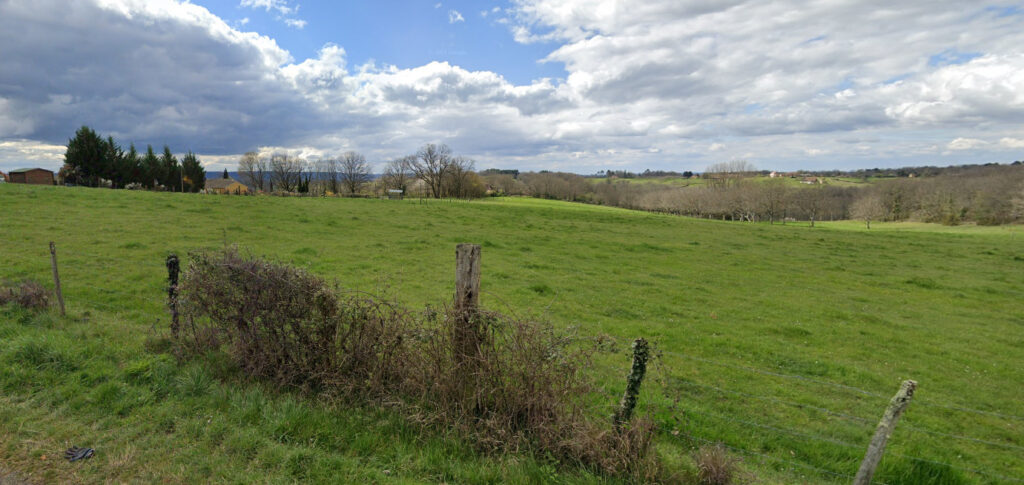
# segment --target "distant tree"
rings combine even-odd
[[[820,186],[813,186],[800,189],[795,192],[794,200],[810,221],[810,226],[815,228],[815,223],[819,218],[824,202],[824,193]]]
[[[162,170],[163,179],[160,180],[161,185],[172,191],[180,191],[183,185],[183,181],[178,160],[173,154],[168,146],[164,145],[163,155],[160,158],[160,163]]]
[[[107,156],[109,156],[107,144],[97,133],[87,126],[83,125],[69,141],[65,154],[65,164],[69,167],[65,172],[65,176],[71,183],[97,186],[100,177],[104,174]]]
[[[432,197],[439,198],[443,196],[443,190],[444,182],[453,161],[450,148],[446,145],[426,144],[414,155],[407,158],[411,172],[427,186]]]
[[[382,177],[382,181],[386,189],[395,189],[400,190],[404,193],[408,193],[408,185],[412,182],[413,178],[410,168],[410,160],[411,156],[389,161],[385,166]]]
[[[296,192],[303,193],[312,193],[317,189],[313,184],[317,168],[317,166],[313,163],[304,163],[300,172],[300,181]]]
[[[128,152],[124,154],[119,164],[119,171],[125,186],[132,183],[143,183],[143,179],[142,160],[134,144],[135,143],[131,143]]]
[[[183,157],[181,164],[181,169],[183,173],[183,179],[185,191],[192,192],[200,192],[205,186],[206,172],[195,154],[190,151]]]
[[[336,158],[333,157],[320,160],[316,163],[323,179],[324,191],[329,192],[333,195],[337,195],[341,189],[340,176],[340,161]]]
[[[109,180],[113,189],[122,188],[127,183],[122,176],[121,164],[125,155],[124,151],[121,148],[114,140],[111,135],[107,139],[104,143],[105,152],[104,161],[99,173],[99,177],[103,179]]]
[[[752,175],[756,172],[756,168],[751,164],[744,160],[732,160],[727,162],[722,162],[711,165],[704,172],[703,176],[708,182],[708,186],[719,189],[738,185],[741,180]]]
[[[866,224],[866,228],[869,229],[872,221],[880,220],[885,217],[886,209],[881,196],[873,191],[863,194],[853,202],[850,210],[852,218],[863,220]]]
[[[366,161],[364,156],[356,152],[350,152],[343,154],[340,164],[340,182],[349,194],[358,194],[366,183],[371,180],[370,167]]]
[[[278,189],[287,192],[297,192],[302,181],[302,173],[305,165],[304,161],[296,157],[292,157],[285,154],[280,153],[272,155],[270,162],[271,190],[275,184]]]
[[[784,222],[789,190],[784,179],[776,178],[765,181],[760,188],[761,208],[764,214],[769,218],[770,224],[781,218]]]
[[[251,151],[244,154],[239,162],[238,171],[243,183],[260,191],[264,191],[266,184],[266,174],[268,169],[266,159],[259,156],[258,152]]]
[[[160,185],[160,181],[165,178],[162,166],[159,159],[153,149],[152,145],[147,145],[147,151],[141,162],[143,175],[143,185],[148,188],[155,188]]]
[[[444,179],[443,188],[444,194],[449,197],[464,198],[468,198],[470,191],[470,176],[475,175],[473,171],[475,164],[473,160],[462,157],[453,157],[449,165],[447,173]]]
[[[229,174],[226,168],[223,170],[222,179],[230,179]]]

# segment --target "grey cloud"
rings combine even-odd
[[[0,97],[10,100],[10,114],[34,121],[33,138],[54,142],[66,140],[78,126],[88,123],[104,133],[116,133],[127,142],[164,143],[208,151],[238,151],[278,137],[286,138],[303,129],[302,98],[266,78],[266,63],[278,61],[252,43],[225,41],[209,31],[211,26],[174,18],[151,18],[138,11],[130,18],[114,10],[108,10],[83,2],[38,2],[0,2],[0,44],[5,46],[0,53]]]

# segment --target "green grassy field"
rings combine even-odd
[[[660,352],[641,396],[641,407],[659,422],[658,454],[682,477],[692,470],[691,449],[704,441],[726,443],[740,459],[744,481],[775,483],[849,483],[887,401],[905,378],[919,381],[918,393],[893,435],[877,479],[887,483],[1011,483],[1024,479],[1024,236],[1014,229],[915,225],[912,230],[847,222],[808,227],[708,221],[595,206],[517,198],[465,202],[206,196],[9,185],[0,186],[0,279],[50,281],[48,241],[57,241],[68,318],[0,308],[0,468],[40,482],[195,481],[258,482],[328,481],[490,483],[605,482],[583,470],[528,455],[480,456],[457,437],[422,430],[390,413],[303,398],[242,379],[225,361],[179,364],[143,343],[169,321],[163,304],[166,255],[233,243],[259,254],[299,265],[350,288],[389,295],[410,306],[443,303],[452,297],[454,244],[472,241],[483,245],[483,304],[490,309],[541,318],[588,335],[609,334],[620,341],[618,351],[598,354],[593,371],[608,398],[594,400],[595,414],[608,414],[624,384],[629,339],[642,336],[654,341]],[[57,459],[60,451],[73,444],[96,447],[97,457],[75,466]]]

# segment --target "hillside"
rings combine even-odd
[[[690,449],[707,441],[729,445],[750,480],[780,483],[844,483],[856,470],[878,418],[902,379],[918,380],[919,390],[892,438],[877,480],[890,483],[942,478],[947,483],[1000,483],[1024,480],[1024,336],[1024,233],[1019,226],[993,228],[878,225],[869,232],[847,221],[808,227],[710,221],[597,206],[519,198],[443,201],[207,196],[5,184],[0,187],[0,281],[33,278],[50,285],[48,242],[56,240],[68,318],[4,308],[0,312],[0,466],[39,481],[366,481],[482,483],[564,481],[582,484],[604,480],[566,464],[560,467],[531,456],[480,457],[456,437],[427,433],[391,414],[305,399],[243,379],[220,362],[181,366],[144,342],[166,324],[164,256],[230,244],[305,267],[348,288],[389,295],[407,305],[440,304],[452,298],[452,249],[458,241],[483,244],[483,305],[491,309],[541,318],[590,336],[606,334],[617,342],[616,351],[599,354],[594,369],[608,397],[594,411],[607,414],[622,390],[628,340],[642,336],[654,341],[660,353],[639,401],[660,425],[658,452],[668,465],[685,473],[693,468]],[[73,444],[97,448],[97,457],[74,467],[58,459],[59,451]]]

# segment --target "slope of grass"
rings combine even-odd
[[[586,472],[527,456],[479,457],[460,439],[425,432],[385,412],[306,400],[244,380],[221,361],[181,367],[144,343],[153,330],[168,325],[163,300],[165,254],[234,243],[260,254],[300,265],[351,288],[390,295],[409,305],[436,304],[451,298],[454,244],[473,241],[483,245],[483,305],[496,310],[541,317],[588,335],[607,334],[618,340],[618,353],[600,354],[594,369],[608,396],[595,412],[609,412],[628,363],[627,340],[643,335],[661,350],[640,401],[663,427],[659,451],[671,466],[686,472],[690,447],[707,439],[745,450],[743,468],[761,479],[781,483],[843,481],[854,472],[878,417],[903,378],[917,379],[920,390],[893,437],[878,478],[889,483],[935,477],[951,483],[999,483],[1001,477],[1024,477],[1024,333],[1024,239],[1014,231],[962,230],[956,232],[861,230],[853,222],[815,228],[706,221],[602,207],[518,198],[463,202],[204,196],[8,185],[0,186],[0,279],[49,279],[48,240],[57,242],[69,318],[5,309],[0,314],[0,458],[3,467],[44,480],[282,481],[311,480],[498,482],[602,481]],[[56,451],[72,444],[98,446],[97,458],[74,468],[55,459]],[[869,391],[870,395],[821,382],[833,382]]]

